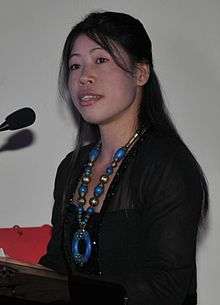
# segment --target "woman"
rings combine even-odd
[[[100,12],[90,14],[73,28],[67,38],[64,48],[59,77],[59,86],[62,97],[71,103],[79,129],[77,144],[74,152],[67,155],[58,168],[54,193],[55,201],[52,218],[53,235],[49,243],[47,255],[41,258],[40,263],[61,272],[99,275],[101,280],[112,279],[124,286],[129,305],[154,304],[158,305],[197,304],[196,295],[196,242],[198,227],[208,208],[208,192],[205,178],[199,165],[178,134],[166,111],[158,80],[153,67],[151,42],[142,24],[136,19],[126,14],[113,12]]]

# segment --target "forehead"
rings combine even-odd
[[[93,40],[86,35],[84,34],[82,34],[78,36],[74,42],[72,48],[71,53],[79,53],[86,50],[98,49],[102,49],[102,47]]]
[[[109,43],[111,50],[108,51],[92,39],[90,38],[85,34],[80,34],[75,40],[72,47],[70,54],[69,59],[75,57],[81,57],[85,56],[90,55],[97,50],[103,50],[112,56],[114,61],[118,66],[123,67],[126,69],[124,70],[129,70],[130,60],[130,58],[126,51],[117,43],[113,41],[109,40]]]
[[[109,41],[109,45],[111,49],[111,51],[102,46],[92,39],[90,38],[85,34],[80,34],[75,40],[72,46],[71,52],[71,56],[75,53],[80,54],[85,52],[92,51],[98,49],[104,50],[105,51],[118,58],[122,57],[125,58],[129,58],[128,54],[127,53],[118,43],[113,41],[110,38]]]

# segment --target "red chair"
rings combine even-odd
[[[20,261],[35,264],[39,261],[40,257],[45,254],[47,249],[47,245],[50,239],[52,231],[52,227],[47,224],[41,226],[35,227],[21,227],[17,225],[11,228],[0,228],[0,248],[2,248],[7,257]]]

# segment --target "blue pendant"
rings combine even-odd
[[[87,263],[91,255],[92,249],[92,244],[91,239],[89,234],[86,230],[82,229],[78,229],[74,235],[72,242],[72,254],[75,261],[78,265],[82,266],[86,263]],[[80,241],[84,241],[85,249],[84,253],[80,253],[79,247],[79,243]]]

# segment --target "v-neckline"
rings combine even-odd
[[[146,136],[147,132],[147,129],[137,140],[128,152],[125,157],[121,162],[118,167],[114,176],[110,184],[103,200],[101,208],[99,212],[96,211],[95,213],[102,217],[108,208],[110,199],[111,199],[114,194],[113,189],[117,181],[119,180],[121,173],[126,166],[130,157],[131,154],[135,153],[136,150],[141,139]],[[88,153],[92,146],[94,145],[89,145],[89,146],[85,154],[85,157],[83,157],[83,160],[80,160],[80,168],[79,173],[76,178],[74,182],[74,186],[75,186],[74,190],[72,194],[72,198],[74,197],[79,185],[83,172],[84,167],[88,162]]]

